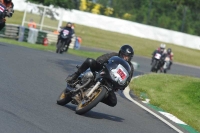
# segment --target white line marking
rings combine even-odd
[[[183,132],[167,121],[152,111],[150,110],[146,107],[134,100],[133,100],[129,94],[130,89],[129,86],[128,87],[127,86],[123,92],[126,98],[128,99],[140,107],[153,115],[162,121],[173,129],[179,133],[185,133]]]
[[[182,121],[175,116],[169,113],[161,111],[159,111],[159,112],[171,120],[179,124],[186,125],[188,125]]]

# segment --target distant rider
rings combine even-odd
[[[67,35],[69,39],[66,40],[65,46],[63,50],[63,51],[67,51],[71,42],[72,35],[75,33],[74,29],[72,29],[72,24],[73,23],[69,22],[65,25],[67,26],[63,28],[60,32],[59,37],[58,35],[57,45],[59,41],[62,37],[62,36],[66,36]]]
[[[102,69],[104,63],[106,63],[110,58],[114,56],[118,56],[122,58],[128,62],[131,68],[131,72],[130,76],[127,81],[126,85],[127,87],[133,75],[134,69],[133,64],[132,66],[131,60],[134,54],[133,48],[129,45],[123,45],[120,49],[118,53],[114,52],[105,54],[99,57],[95,60],[91,58],[87,58],[74,74],[73,74],[68,77],[67,76],[66,82],[70,83],[71,82],[72,82],[78,78],[80,74],[84,72],[85,72],[89,67],[92,72],[99,71]],[[105,98],[102,102],[110,106],[114,107],[117,103],[117,99],[115,94],[114,91],[111,91],[106,99]],[[123,90],[126,88],[116,88],[116,92],[118,89]]]
[[[166,45],[162,43],[161,43],[159,48],[155,50],[152,54],[152,56],[151,65],[152,65],[154,57],[156,53],[160,53],[163,58],[163,55],[166,50],[165,47],[166,49]]]
[[[6,18],[5,20],[6,15],[8,17],[12,17],[12,16],[14,12],[13,8],[14,6],[13,2],[11,1],[13,0],[0,0],[0,30],[2,30],[5,26]]]
[[[174,55],[171,48],[168,48],[166,52],[164,52],[164,56],[167,57],[165,56],[169,56],[170,60],[170,63],[168,68],[170,71],[171,67],[172,63],[173,65],[173,59]]]

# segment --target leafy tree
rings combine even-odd
[[[81,0],[79,9],[83,11],[86,11],[87,9],[87,1],[85,0]]]
[[[76,8],[76,7],[78,3],[76,3],[80,1],[78,0],[61,0],[63,1],[59,0],[27,0],[27,1],[35,3],[42,4],[46,6],[53,5],[56,7],[61,7],[65,9],[72,9]]]

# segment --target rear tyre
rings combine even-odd
[[[167,71],[168,70],[164,69],[164,73],[167,73]]]
[[[69,91],[66,87],[66,89],[62,91],[62,92],[59,96],[57,100],[57,104],[63,106],[70,102],[72,99],[69,93]]]

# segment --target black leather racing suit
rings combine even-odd
[[[118,56],[118,53],[112,52],[114,53],[108,53],[103,55],[99,57],[95,60],[91,58],[87,58],[79,68],[78,71],[78,73],[82,73],[86,71],[89,67],[90,68],[92,72],[98,71],[102,69],[104,63],[106,63],[110,58],[114,56]],[[113,107],[117,104],[117,100],[116,96],[114,92],[114,89],[113,91],[109,93],[108,97],[104,99],[103,100],[102,102],[108,105]],[[131,62],[128,62],[131,68],[131,70],[132,70],[126,86],[128,86],[129,83],[133,75],[134,69],[134,68]],[[123,89],[125,89],[124,87]]]

